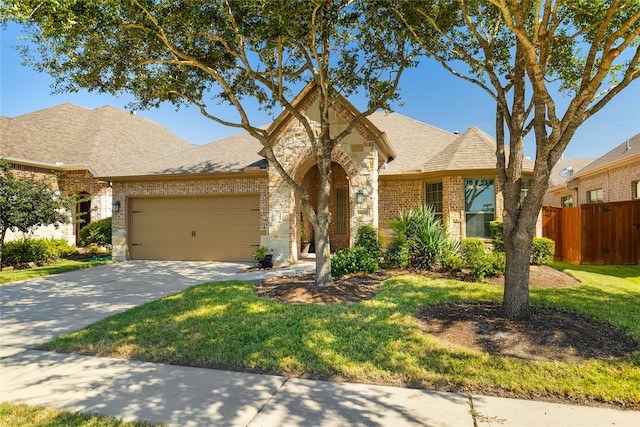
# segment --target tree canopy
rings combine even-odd
[[[439,1],[436,8],[431,1],[397,2],[390,6],[425,52],[453,74],[482,88],[496,103],[497,174],[504,199],[504,228],[507,259],[503,313],[509,317],[527,317],[529,313],[528,270],[532,239],[552,168],[558,161],[580,125],[599,111],[618,94],[640,76],[640,9],[637,0],[600,0],[587,2],[579,0],[470,0]],[[521,198],[524,137],[533,130],[536,147],[535,169],[525,198]],[[434,16],[448,16],[449,27],[442,27]],[[567,97],[568,105],[564,110],[558,107],[559,96]]]
[[[20,178],[16,178],[5,160],[0,159],[0,206],[3,206],[0,210],[0,266],[2,258],[2,250],[7,231],[18,231],[26,233],[39,226],[58,225],[70,221],[66,211],[68,204],[66,198],[58,195],[56,190],[46,181],[38,180],[30,176]]]

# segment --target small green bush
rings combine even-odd
[[[373,259],[378,260],[382,257],[382,248],[378,238],[378,234],[377,230],[373,227],[369,225],[362,225],[357,229],[355,238],[354,247],[361,247],[367,250]]]
[[[488,268],[486,272],[486,276],[491,277],[496,277],[504,275],[506,267],[506,256],[505,252],[491,252],[486,255],[488,262]]]
[[[83,227],[80,232],[80,243],[84,248],[92,245],[105,246],[112,244],[112,218],[111,217],[90,223]]]
[[[9,265],[19,268],[25,267],[30,263],[34,263],[39,266],[52,261],[59,257],[59,253],[52,241],[48,239],[36,239],[29,237],[23,237],[23,238],[8,242],[4,244],[2,255],[2,264]]]
[[[504,252],[504,224],[502,220],[494,220],[489,223],[492,242],[495,251],[500,252]]]
[[[57,252],[57,258],[66,258],[70,256],[78,254],[78,249],[74,246],[70,245],[66,240],[62,239],[51,239],[49,244],[54,247]]]
[[[531,264],[538,265],[548,265],[552,263],[555,251],[555,242],[548,238],[534,238],[532,243],[531,260]]]
[[[442,263],[443,270],[447,272],[454,273],[461,271],[465,267],[465,263],[464,259],[460,256],[452,253],[448,253],[445,257]]]
[[[452,250],[453,246],[450,240],[446,229],[441,220],[434,212],[432,207],[423,205],[413,208],[408,212],[404,212],[389,222],[394,234],[394,238],[404,239],[407,244],[410,256],[409,261],[410,266],[422,269],[433,269],[439,266],[448,253]],[[403,256],[404,247],[395,245],[396,255]],[[403,259],[401,257],[396,260],[386,260],[389,264]]]
[[[331,259],[331,275],[335,277],[343,275],[361,272],[372,273],[376,271],[379,263],[371,256],[367,250],[361,247],[355,247],[353,248],[347,248],[336,252]]]
[[[390,268],[404,268],[409,267],[411,255],[410,256],[409,244],[406,238],[399,236],[395,236],[388,245],[384,254],[384,261],[386,266]]]
[[[491,263],[485,253],[484,244],[482,241],[476,238],[466,238],[461,241],[461,245],[462,255],[466,266],[470,271],[471,275],[479,281],[483,281],[491,267]]]

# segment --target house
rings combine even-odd
[[[275,263],[293,262],[300,257],[301,221],[313,241],[312,230],[299,200],[261,153],[263,146],[246,132],[166,156],[139,162],[100,178],[113,183],[114,204],[121,208],[113,214],[113,256],[118,259],[227,260],[250,260],[252,252],[260,245],[273,249]],[[421,204],[430,204],[442,217],[453,238],[476,237],[489,238],[489,221],[502,217],[502,196],[496,180],[495,140],[474,126],[461,135],[445,131],[398,114],[378,112],[361,121],[332,153],[331,227],[330,238],[332,251],[351,246],[356,228],[365,223],[380,229],[383,236],[389,236],[389,220],[402,211]],[[284,112],[266,129],[274,143],[274,152],[285,170],[313,196],[318,185],[318,174],[313,154],[303,127],[290,113]],[[358,112],[345,98],[339,98],[332,106],[330,119],[332,132],[340,132]],[[319,110],[316,87],[307,86],[293,102],[298,110],[318,123]],[[525,158],[524,176],[531,176],[534,164]]]
[[[640,199],[640,134],[636,134],[601,157],[596,159],[571,159],[563,160],[554,167],[547,192],[543,204],[547,206],[573,207],[591,203],[616,202]]]
[[[67,103],[12,118],[0,117],[0,158],[7,160],[15,177],[30,175],[40,179],[49,181],[54,188],[65,194],[79,196],[75,214],[82,220],[59,227],[42,227],[34,231],[35,237],[48,237],[63,238],[73,244],[77,243],[80,229],[88,223],[111,216],[112,208],[112,191],[110,182],[97,179],[100,175],[106,175],[112,170],[137,163],[144,159],[166,153],[186,150],[192,146],[160,125],[131,113],[109,106],[89,109]],[[20,236],[8,232],[7,241]]]

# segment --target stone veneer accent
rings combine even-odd
[[[332,152],[332,161],[340,165],[346,173],[350,185],[349,204],[350,230],[356,230],[361,224],[369,224],[377,228],[378,208],[377,190],[378,182],[378,154],[372,142],[367,140],[359,133],[354,133],[346,139]],[[269,169],[269,237],[268,246],[274,250],[276,262],[293,261],[297,259],[299,237],[297,233],[297,209],[293,192],[280,176],[272,164]],[[296,121],[292,121],[280,134],[278,143],[274,146],[274,152],[287,171],[297,182],[301,182],[309,168],[315,164],[315,159],[304,127]],[[364,202],[360,205],[356,205],[354,198],[359,189],[363,192]],[[315,132],[319,131],[319,124],[314,123]],[[348,239],[353,243],[354,233]]]
[[[121,207],[119,213],[113,213],[112,237],[113,245],[113,258],[117,260],[126,260],[128,255],[127,246],[127,200],[132,197],[153,197],[206,196],[244,194],[258,194],[260,198],[260,215],[261,245],[267,245],[268,241],[266,234],[269,230],[268,223],[269,199],[267,178],[253,177],[251,178],[207,179],[170,179],[149,181],[113,182],[114,200],[120,201]]]

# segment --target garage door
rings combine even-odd
[[[131,228],[130,251],[131,259],[162,260],[207,260],[230,261],[252,261],[252,252],[258,247],[260,239],[259,196],[246,196],[142,198],[130,199]]]

